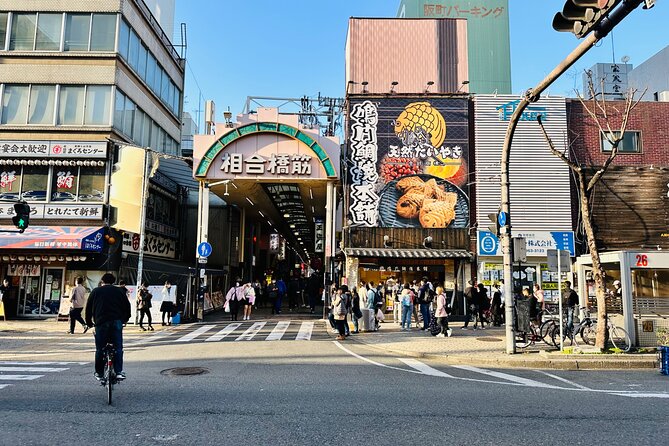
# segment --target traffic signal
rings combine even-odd
[[[554,17],[552,25],[556,31],[565,32],[572,32],[579,38],[583,38],[595,28],[608,14],[608,13],[623,0],[567,0],[562,11],[557,13]]]
[[[27,203],[24,202],[20,203],[14,203],[14,210],[16,215],[12,218],[12,222],[21,233],[23,233],[27,227],[28,229],[31,208]]]
[[[495,235],[495,236],[499,238],[500,234],[500,227],[498,219],[498,214],[496,213],[492,213],[488,214],[488,219],[489,219],[491,223],[488,227],[488,231]]]

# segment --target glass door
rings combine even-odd
[[[17,316],[31,316],[40,314],[40,301],[39,290],[40,276],[20,276],[19,295],[19,303],[17,309]]]
[[[59,310],[63,289],[64,268],[45,268],[43,271],[43,288],[40,309],[40,314],[49,315],[57,315]]]

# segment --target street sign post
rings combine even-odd
[[[207,242],[203,242],[198,245],[197,249],[197,253],[199,257],[206,258],[210,256],[213,250],[212,245]]]

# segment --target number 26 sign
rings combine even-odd
[[[649,262],[648,255],[646,254],[636,254],[635,257],[635,266],[638,267],[647,267],[649,266]]]

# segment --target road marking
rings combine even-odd
[[[266,321],[261,322],[256,322],[250,327],[241,335],[234,341],[245,341],[252,340],[255,335],[266,325]]]
[[[42,372],[46,373],[51,372],[60,372],[65,371],[70,369],[68,368],[57,368],[35,367],[26,367],[12,366],[6,367],[4,366],[0,366],[0,372]]]
[[[277,324],[270,334],[266,337],[265,341],[272,341],[281,340],[281,339],[290,325],[290,321],[281,321],[277,323]]]
[[[619,393],[614,391],[610,393],[618,396],[622,396],[636,398],[669,398],[669,394],[665,393]]]
[[[190,333],[181,337],[181,338],[177,339],[176,342],[189,342],[196,338],[202,334],[210,330],[216,326],[214,325],[205,325]]]
[[[580,389],[589,391],[593,389],[591,389],[587,387],[571,381],[556,375],[543,371],[539,370],[535,370],[535,372],[540,373],[560,381],[573,386]]]
[[[509,381],[521,384],[530,387],[534,387],[556,389],[564,390],[564,388],[547,384],[541,382],[504,373],[475,367],[466,365],[454,365],[453,367],[459,369],[503,379]]]
[[[5,388],[11,386],[11,384],[0,384],[0,390]]]
[[[24,365],[28,366],[33,365],[37,366],[46,365],[83,365],[90,364],[87,362],[37,362],[15,361],[0,361],[0,366],[11,365],[18,365],[16,366]]]
[[[157,340],[168,337],[172,332],[168,330],[164,330],[149,336],[138,336],[132,337],[133,341],[124,343],[128,347],[141,345],[156,341]]]
[[[42,377],[45,375],[0,375],[0,380],[34,380]]]
[[[379,363],[359,355],[346,348],[337,341],[333,341],[336,346],[345,352],[356,358],[369,363],[373,365],[381,367],[400,371],[405,372],[419,374],[423,373],[416,370],[409,370],[397,367],[387,365]]]
[[[446,373],[433,368],[417,360],[408,358],[396,358],[410,367],[411,367],[419,371],[423,374],[430,376],[435,376],[447,378],[453,378],[455,377]]]
[[[219,341],[225,338],[235,330],[243,324],[241,323],[234,323],[227,326],[214,335],[206,339],[205,342],[210,342]]]
[[[307,341],[311,339],[312,333],[314,326],[314,322],[312,321],[308,321],[310,322],[302,322],[302,323],[299,330],[295,340],[307,340]]]

